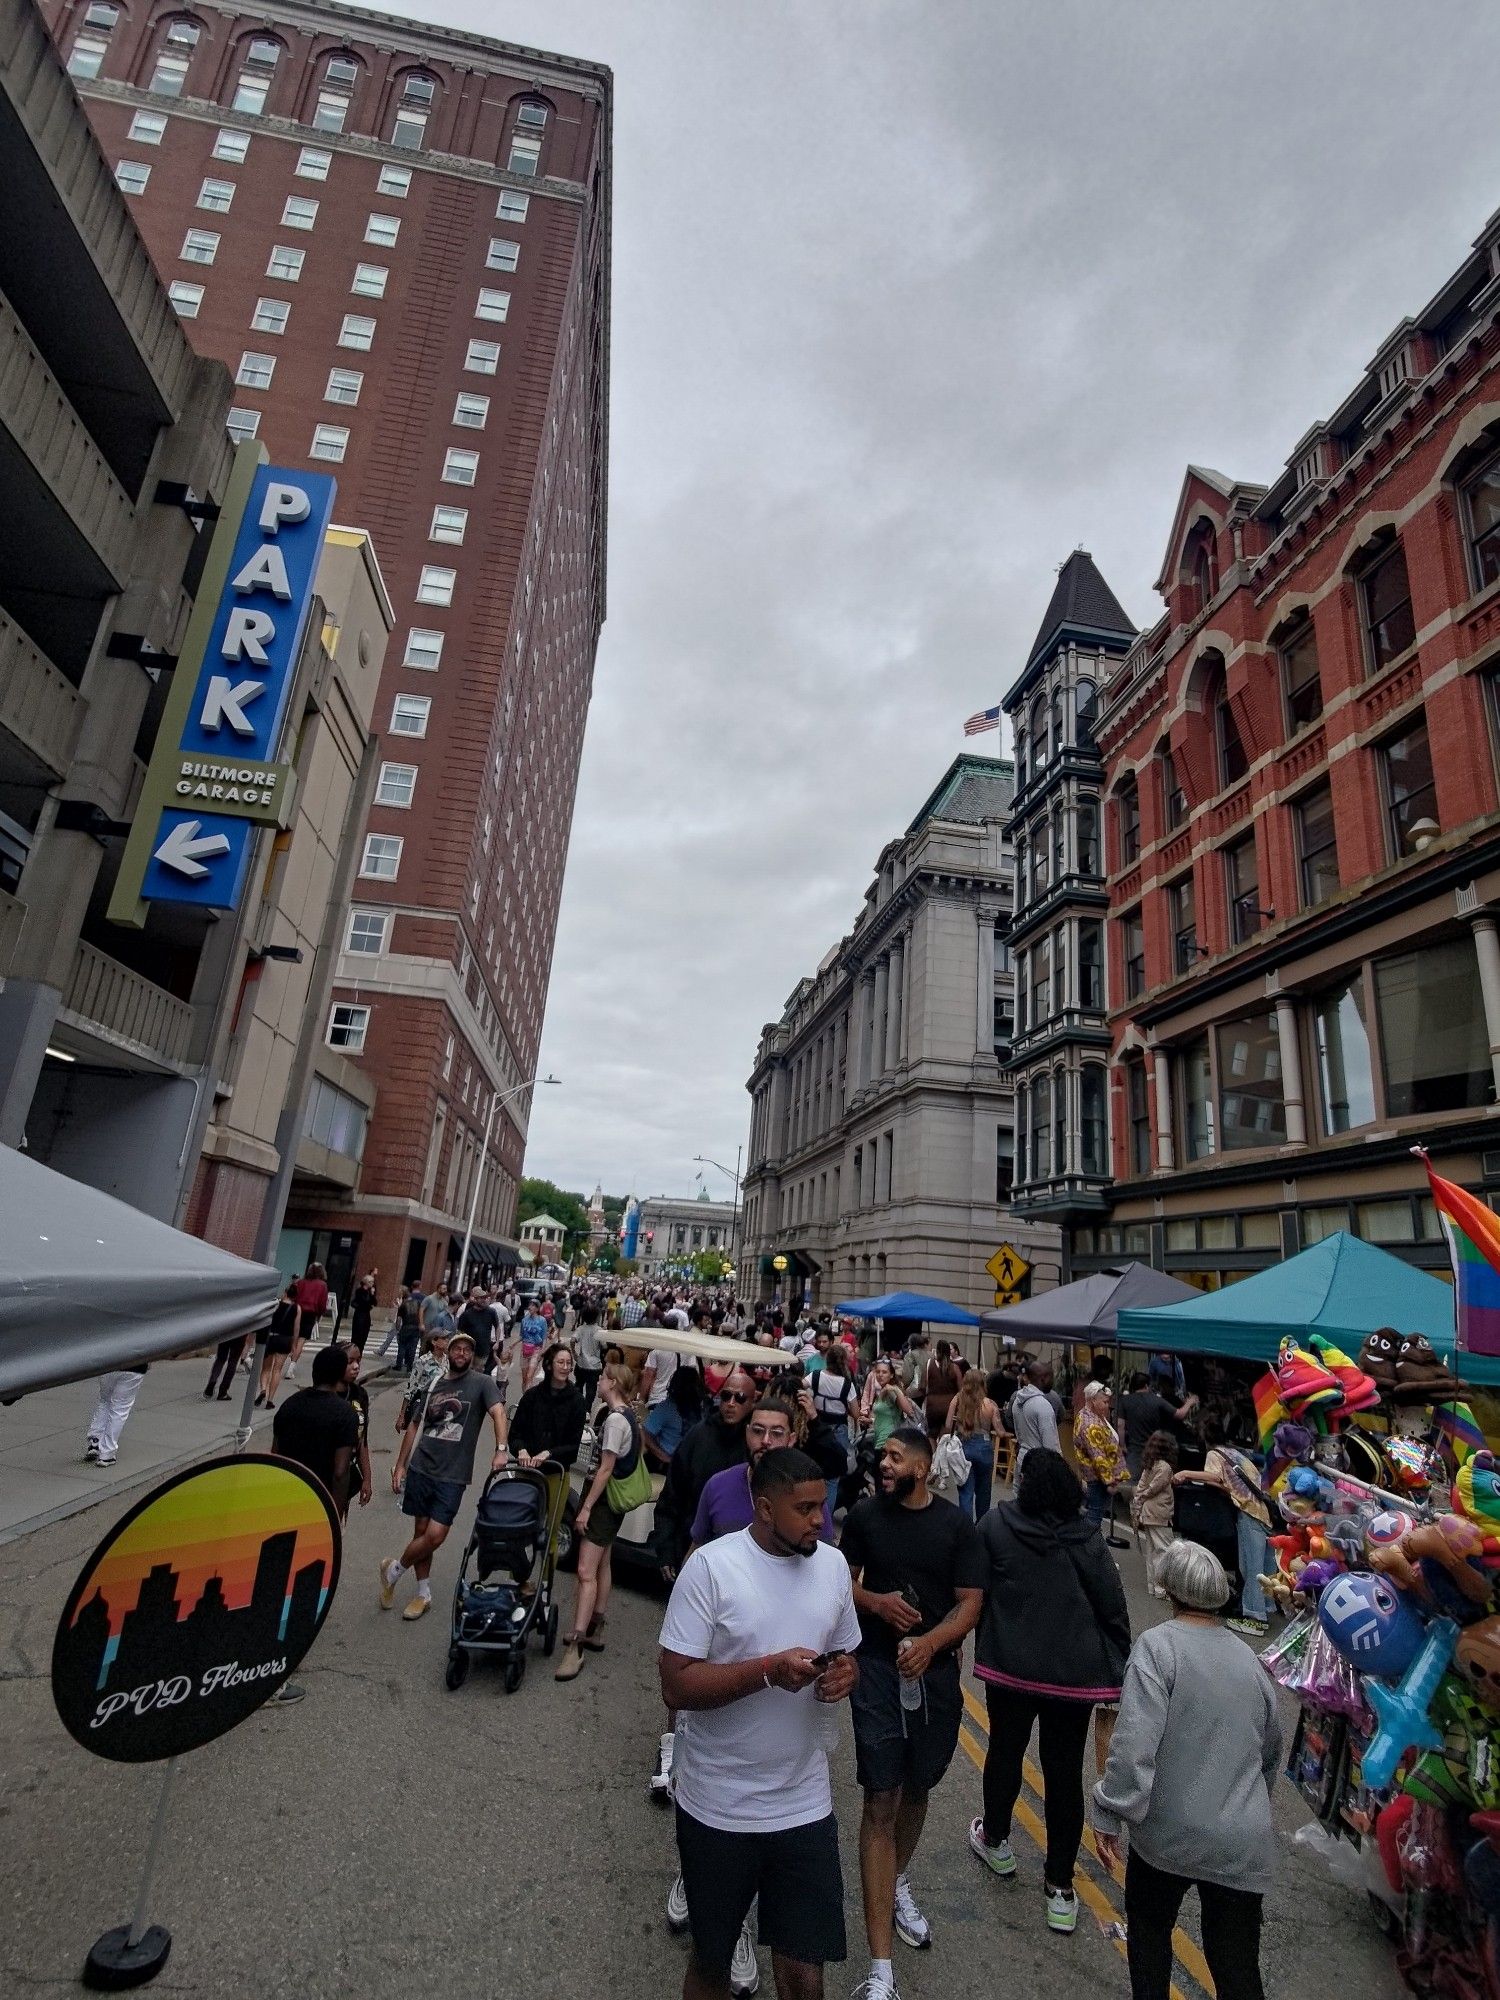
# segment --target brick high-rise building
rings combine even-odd
[[[289,1214],[288,1254],[380,1269],[386,1297],[397,1280],[440,1276],[464,1223],[494,1098],[499,1096],[476,1234],[486,1249],[510,1230],[524,1145],[527,1094],[503,1095],[534,1075],[580,751],[604,611],[611,77],[604,67],[348,7],[275,0],[252,14],[209,5],[164,9],[102,0],[51,0],[43,10],[190,339],[235,374],[231,431],[262,438],[275,461],[323,466],[339,479],[338,514],[372,534],[397,619],[376,711],[383,758],[326,1032],[329,1043],[372,1070],[380,1089],[359,1189]]]

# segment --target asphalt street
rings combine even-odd
[[[492,1994],[654,1996],[680,1992],[685,1946],[667,1933],[661,1908],[674,1866],[670,1814],[649,1802],[644,1785],[661,1722],[653,1669],[661,1600],[629,1588],[615,1592],[605,1651],[570,1685],[556,1685],[538,1647],[514,1697],[481,1666],[457,1694],[445,1691],[446,1599],[456,1571],[459,1529],[436,1566],[434,1611],[414,1625],[378,1608],[375,1562],[404,1539],[389,1488],[394,1401],[388,1392],[374,1399],[375,1501],[350,1521],[342,1581],[326,1627],[301,1673],[309,1697],[294,1708],[262,1710],[236,1732],[185,1759],[175,1782],[151,1916],[173,1931],[174,1953],[154,1991],[199,1996],[443,1996]],[[0,1993],[21,1995],[70,1985],[96,1935],[129,1917],[160,1772],[91,1759],[56,1720],[47,1676],[53,1629],[74,1576],[126,1501],[113,1500],[0,1547],[0,1669],[5,1778],[0,1794]],[[1017,1829],[1020,1877],[997,1883],[965,1849],[966,1825],[979,1807],[983,1709],[974,1705],[956,1762],[935,1801],[913,1880],[936,1933],[930,1953],[897,1952],[905,2000],[985,2000],[1128,1991],[1114,1924],[1120,1891],[1091,1856],[1082,1867],[1083,1916],[1072,1939],[1044,1928],[1036,1788]],[[1324,2000],[1332,1990],[1389,2000],[1405,1991],[1359,1894],[1337,1885],[1289,1837],[1305,1816],[1284,1785],[1278,1795],[1283,1882],[1267,1906],[1266,1989],[1280,2000]],[[835,1766],[845,1860],[850,1963],[830,1973],[829,1995],[845,1993],[866,1971],[854,1857],[858,1802],[847,1741]],[[1185,2000],[1206,1992],[1188,1920],[1174,1990]],[[1133,1551],[1122,1558],[1135,1609],[1146,1618]]]

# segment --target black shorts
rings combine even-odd
[[[813,1965],[844,1961],[847,1952],[836,1816],[776,1832],[730,1832],[706,1826],[677,1805],[676,1832],[695,1958],[707,1979],[727,1980],[734,1948],[753,1901],[759,1895],[759,1941],[786,1958]]]
[[[962,1707],[960,1674],[957,1654],[949,1654],[933,1663],[922,1678],[923,1707],[906,1711],[900,1705],[900,1677],[895,1662],[863,1650],[860,1654],[860,1677],[851,1695],[857,1781],[865,1793],[883,1793],[905,1788],[926,1792],[935,1788],[945,1774],[957,1746]]]
[[[466,1489],[462,1482],[439,1479],[408,1468],[405,1478],[401,1504],[403,1513],[414,1518],[423,1518],[445,1527],[452,1526],[462,1505]]]

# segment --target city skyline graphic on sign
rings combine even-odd
[[[326,1506],[312,1486],[275,1460],[243,1459],[169,1489],[144,1509],[96,1559],[79,1590],[68,1630],[74,1666],[98,1691],[133,1680],[164,1637],[188,1653],[223,1655],[225,1645],[251,1658],[299,1640],[303,1651],[321,1619],[335,1570],[334,1540]]]

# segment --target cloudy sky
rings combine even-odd
[[[1259,0],[1252,6],[1166,0],[426,0],[413,12],[611,64],[616,88],[609,607],[584,755],[542,1053],[565,1087],[539,1094],[529,1168],[580,1189],[690,1192],[700,1152],[732,1165],[748,1119],[744,1087],[760,1028],[853,920],[877,855],[963,747],[963,718],[997,701],[1030,645],[1060,560],[1083,543],[1138,623],[1160,609],[1151,590],[1186,462],[1270,480],[1307,426],[1338,403],[1394,322],[1431,296],[1500,201],[1500,125],[1493,116],[1500,10],[1438,0]]]

